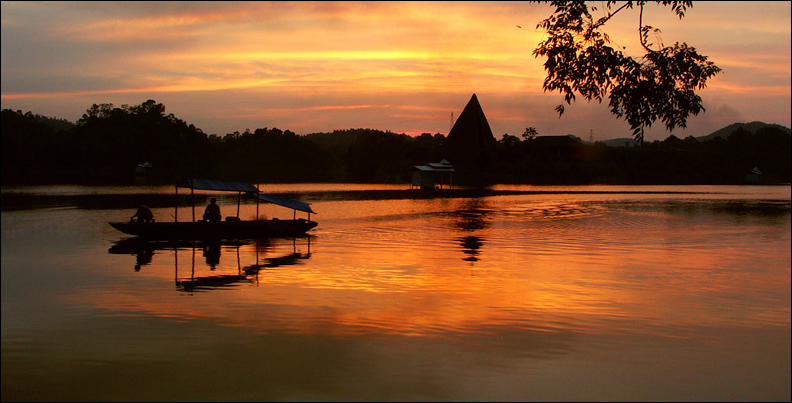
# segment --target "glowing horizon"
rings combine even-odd
[[[544,34],[533,27],[552,12],[548,5],[516,2],[372,2],[139,3],[36,3],[3,1],[2,8],[2,107],[75,121],[93,104],[136,105],[152,99],[165,105],[168,112],[210,134],[223,135],[248,128],[275,127],[303,134],[361,127],[408,134],[448,133],[450,112],[458,115],[475,92],[497,139],[505,133],[519,136],[527,126],[536,127],[540,135],[572,133],[585,138],[593,130],[596,139],[629,137],[629,125],[611,115],[606,104],[580,102],[570,105],[560,119],[554,110],[563,96],[542,91],[543,61],[530,55]],[[760,121],[790,126],[790,52],[790,3],[772,2],[695,3],[680,21],[668,7],[649,7],[644,21],[662,29],[663,43],[688,42],[724,70],[700,92],[707,112],[688,120],[688,129],[672,133],[680,137],[705,135],[735,122]],[[633,13],[614,20],[606,30],[631,50],[635,38]],[[649,131],[648,140],[662,139],[670,135],[658,121]]]

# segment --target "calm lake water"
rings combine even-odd
[[[297,185],[262,185],[261,190],[311,202],[319,225],[306,238],[238,241],[214,245],[182,243],[140,244],[110,227],[107,221],[128,220],[139,197],[151,206],[158,221],[171,221],[176,213],[173,187],[2,187],[2,400],[91,400],[95,401],[188,400],[400,400],[700,400],[790,401],[790,322],[790,186],[625,187],[607,186],[567,187],[496,186],[511,193],[482,197],[411,197],[403,185]],[[237,204],[236,194],[198,193],[198,216],[207,197],[218,196],[224,215],[291,217],[293,212],[274,205]],[[177,212],[180,220],[191,220],[191,207],[182,203]]]

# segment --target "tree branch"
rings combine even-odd
[[[684,43],[668,47],[659,44],[660,50],[649,49],[648,32],[658,33],[659,29],[643,25],[643,12],[646,1],[630,1],[595,22],[585,3],[577,1],[553,1],[556,11],[536,27],[546,29],[549,36],[534,49],[533,55],[546,57],[545,68],[548,74],[543,84],[544,91],[556,91],[562,94],[566,103],[571,104],[579,93],[586,101],[594,99],[601,102],[607,94],[611,111],[616,117],[625,119],[633,130],[633,136],[641,142],[645,129],[658,120],[663,122],[669,131],[679,127],[684,128],[688,117],[704,111],[701,98],[694,90],[704,88],[708,79],[719,73],[721,69],[691,47]],[[607,34],[598,30],[617,13],[636,5],[640,6],[639,25],[640,43],[646,52],[641,63],[606,44],[610,42]],[[661,5],[670,6],[680,19],[691,2],[657,1]],[[565,111],[562,104],[555,109],[561,116]],[[609,11],[615,2],[608,1],[606,6]]]
[[[603,17],[594,24],[593,24],[591,30],[596,29],[603,25],[615,15],[623,9],[627,7],[632,8],[632,2],[628,1],[618,9],[612,13],[609,12],[607,16]],[[609,5],[608,8],[610,7]]]
[[[642,46],[646,51],[651,53],[655,51],[649,48],[647,44],[647,30],[645,30],[642,22],[644,7],[644,3],[640,1],[639,7],[640,5],[639,22],[639,40]]]

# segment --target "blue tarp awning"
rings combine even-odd
[[[245,195],[254,198],[296,210],[317,214],[311,208],[308,203],[297,201],[259,193],[258,188],[254,185],[246,183],[199,179],[183,179],[176,187],[204,190],[245,192]]]
[[[318,214],[313,211],[308,203],[278,197],[270,195],[263,194],[255,192],[250,192],[245,195],[264,201],[279,205],[285,207],[309,213]]]
[[[229,191],[248,192],[258,192],[257,187],[248,183],[232,182],[198,179],[184,179],[176,187],[189,188],[203,190]]]

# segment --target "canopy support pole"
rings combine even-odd
[[[194,192],[194,185],[192,177],[191,179],[191,187],[190,185],[191,190],[191,194],[192,214],[192,221],[195,222],[195,211]]]
[[[175,207],[174,218],[175,222],[178,222],[178,180],[177,182],[177,186],[175,186],[175,199],[176,197],[175,203]]]

